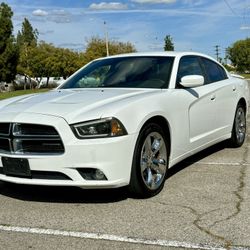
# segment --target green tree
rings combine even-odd
[[[37,29],[34,29],[27,18],[24,18],[21,31],[18,31],[17,38],[17,43],[19,50],[20,57],[17,69],[19,74],[21,74],[25,76],[25,81],[24,88],[26,88],[27,78],[28,78],[31,85],[31,81],[32,82],[30,77],[34,74],[31,73],[33,73],[31,69],[31,52],[37,45],[38,33]]]
[[[85,63],[86,63],[97,58],[104,57],[106,56],[106,40],[98,37],[91,37],[91,38],[87,40],[87,46],[85,52]],[[123,43],[125,42],[109,41],[109,54],[112,55],[136,52],[136,50],[134,46],[129,42]]]
[[[60,48],[58,51],[58,54],[61,61],[59,74],[56,76],[62,76],[65,78],[69,77],[71,75],[77,70],[84,65],[84,57],[83,53],[80,53],[73,51],[69,49]]]
[[[11,81],[15,78],[16,73],[16,69],[18,58],[18,53],[14,38],[12,34],[13,28],[12,19],[13,13],[10,7],[5,3],[1,3],[0,8],[0,62],[0,81],[12,82]]]
[[[3,3],[1,3],[0,8],[0,19],[1,23],[0,30],[0,53],[2,53],[5,49],[6,48],[8,39],[11,37],[13,28],[12,21],[11,19],[13,15],[13,13],[11,9],[7,4]]]
[[[165,44],[164,45],[164,51],[174,51],[174,45],[172,37],[170,35],[166,35],[164,39]]]
[[[53,66],[54,56],[56,48],[51,44],[46,43],[42,41],[42,42],[37,45],[39,46],[33,47],[30,51],[29,57],[30,63],[30,68],[33,77],[47,77],[47,83],[48,85],[49,77],[54,75],[53,74]]]
[[[228,48],[229,59],[231,60],[232,64],[236,67],[238,71],[243,72],[244,72],[250,69],[250,38],[246,38],[245,40],[240,40],[235,42],[232,46],[233,47]]]
[[[22,25],[22,29],[20,33],[20,31],[18,31],[17,38],[17,44],[20,46],[24,46],[22,45],[29,46],[36,45],[37,43],[38,36],[39,34],[37,29],[34,29],[27,18],[24,18]]]
[[[32,48],[29,54],[30,70],[30,74],[34,77],[47,77],[47,82],[46,86],[48,86],[50,76],[51,77],[55,77],[62,76],[65,78],[69,77],[73,73],[83,65],[83,58],[82,54],[73,51],[69,49],[55,47],[53,44],[49,44],[43,41],[36,46]]]

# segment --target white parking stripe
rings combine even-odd
[[[200,161],[196,162],[186,162],[189,164],[195,164],[210,165],[223,165],[234,166],[238,166],[242,165],[246,166],[250,165],[250,163],[246,163],[232,162],[227,162],[229,163],[223,162],[207,162]]]
[[[133,238],[125,236],[119,236],[110,234],[88,233],[73,231],[58,230],[50,229],[33,228],[29,227],[8,226],[0,225],[0,230],[3,231],[15,232],[22,233],[26,233],[44,235],[62,236],[67,237],[72,237],[85,239],[102,240],[106,240],[115,242],[119,242],[139,244],[153,245],[157,246],[172,247],[178,247],[192,249],[216,250],[226,250],[226,248],[218,246],[213,246],[205,244],[196,244],[185,242],[174,241],[164,240],[153,240],[137,238]],[[232,247],[232,249],[237,250],[250,250],[250,247]]]

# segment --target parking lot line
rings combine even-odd
[[[4,231],[22,233],[34,234],[45,235],[57,236],[68,237],[72,237],[86,239],[100,240],[104,240],[116,242],[139,244],[151,245],[169,247],[178,247],[192,249],[215,250],[226,250],[226,248],[219,246],[215,246],[204,244],[200,244],[185,242],[166,240],[155,240],[145,239],[133,237],[121,236],[109,234],[96,233],[92,233],[72,231],[61,230],[49,229],[27,227],[11,226],[0,225],[0,231]],[[250,250],[250,247],[233,247],[232,245],[231,249],[238,250]]]
[[[250,163],[230,162],[206,162],[200,161],[198,162],[187,162],[188,164],[203,165],[216,165],[216,166],[220,165],[225,166],[223,165],[230,166],[249,166],[250,164]]]

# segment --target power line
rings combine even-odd
[[[243,22],[240,28],[241,30],[245,30],[248,34],[248,32],[250,29],[250,23],[248,21],[248,17],[249,17],[248,13],[250,9],[250,1],[246,0],[245,0],[243,15],[242,20],[243,18]]]
[[[236,16],[242,18],[243,23],[242,24],[240,28],[242,30],[248,30],[246,31],[250,30],[250,27],[247,22],[247,12],[248,8],[249,8],[247,3],[248,1],[249,0],[245,0],[245,6],[243,12],[242,16],[241,14],[240,16],[232,7],[229,3],[228,0],[223,0],[232,13]]]
[[[246,25],[247,22],[248,12],[250,9],[250,1],[246,0],[244,1],[243,12],[243,23],[244,21]]]
[[[227,0],[224,0],[225,3],[234,15],[239,16],[234,10],[228,2]]]

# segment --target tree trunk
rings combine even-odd
[[[51,77],[47,77],[46,87],[48,88],[49,84],[49,78]]]
[[[24,88],[24,90],[26,90],[27,78],[25,74]]]

